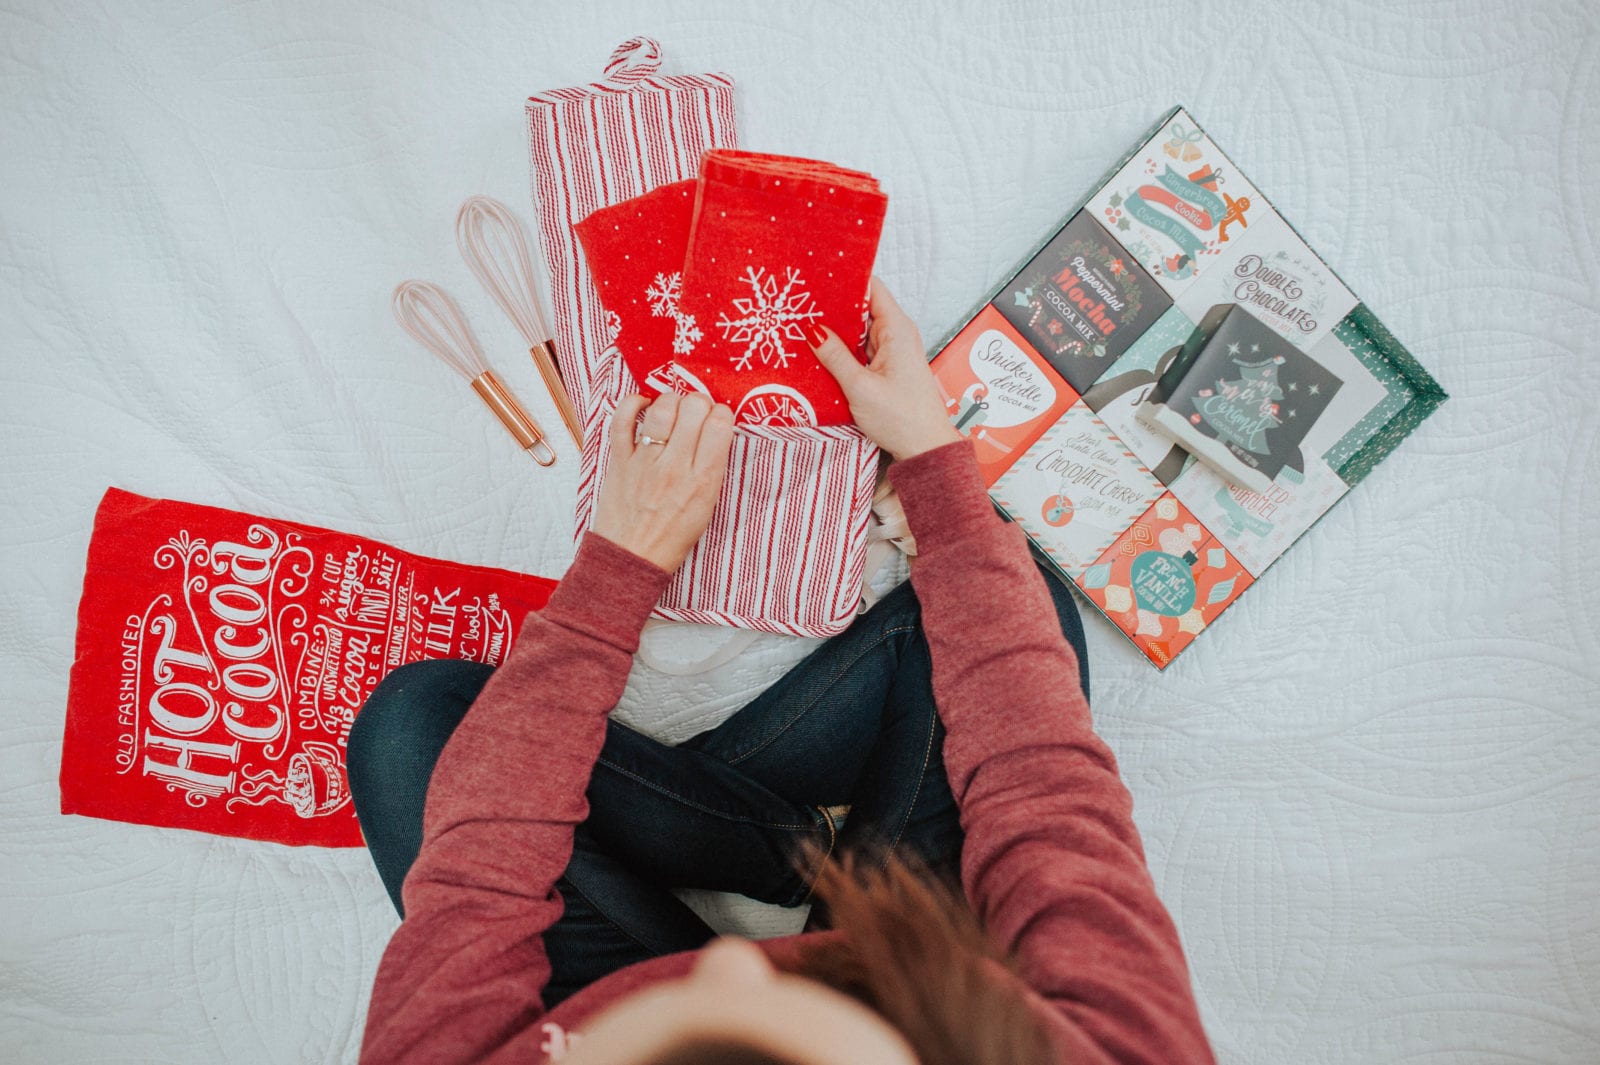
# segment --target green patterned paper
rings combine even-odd
[[[1334,331],[1358,359],[1390,390],[1390,397],[1329,452],[1327,460],[1347,484],[1355,486],[1448,398],[1447,393],[1364,304],[1358,305]],[[1352,441],[1358,430],[1371,429],[1358,444]]]

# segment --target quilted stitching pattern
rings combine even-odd
[[[726,70],[740,82],[743,142],[871,169],[892,195],[879,269],[936,339],[1174,102],[1192,106],[1258,185],[1439,378],[1454,397],[1296,547],[1220,628],[1161,676],[1091,617],[1097,718],[1127,773],[1159,886],[1175,913],[1220,1060],[1234,1064],[1600,1060],[1600,659],[1600,617],[1588,579],[1600,516],[1600,359],[1600,25],[1585,2],[1267,5],[951,3],[827,3],[761,8],[720,0],[679,7],[629,0],[572,19],[525,3],[340,5],[270,0],[121,14],[63,4],[0,2],[0,352],[1,529],[0,653],[10,685],[0,732],[0,1027],[10,1060],[353,1061],[372,973],[394,919],[363,854],[301,851],[56,815],[55,777],[81,567],[95,501],[107,484],[343,528],[430,555],[558,574],[569,561],[577,456],[537,472],[467,391],[419,352],[390,322],[386,295],[400,277],[435,276],[459,297],[491,358],[545,426],[559,424],[516,335],[455,259],[449,221],[469,192],[528,204],[522,100],[532,91],[593,77],[618,41],[646,29],[665,44],[669,71]],[[635,671],[620,713],[675,740],[717,721],[804,652],[805,642],[767,636],[728,670],[688,681]],[[722,633],[664,631],[665,652],[696,658]],[[793,919],[715,901],[718,916],[771,930]]]

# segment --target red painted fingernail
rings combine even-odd
[[[819,347],[828,340],[829,333],[826,327],[820,324],[807,323],[804,328],[813,347]]]

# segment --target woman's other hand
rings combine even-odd
[[[699,395],[664,394],[653,401],[638,395],[622,398],[611,424],[609,467],[597,501],[592,531],[670,573],[676,570],[707,527],[726,473],[734,420],[731,409]],[[635,421],[641,411],[645,414],[636,439]]]
[[[869,306],[871,322],[866,343],[867,363],[861,365],[833,331],[821,327],[812,343],[819,360],[837,380],[848,401],[853,418],[865,434],[898,461],[962,438],[949,420],[940,390],[926,359],[919,332],[878,277],[871,278]]]

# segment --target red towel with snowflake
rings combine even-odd
[[[664,223],[623,210],[613,216],[606,250],[594,241],[604,211],[680,181],[697,192],[701,161],[708,150],[735,147],[734,86],[724,74],[672,75],[661,73],[661,46],[648,38],[633,38],[617,47],[600,82],[554,89],[531,96],[527,108],[534,195],[551,281],[559,351],[572,373],[584,418],[584,444],[577,488],[575,536],[589,527],[607,470],[609,423],[621,398],[636,391],[711,391],[676,361],[673,345],[694,346],[711,334],[721,312],[682,307],[682,282],[693,215]],[[815,637],[828,637],[844,629],[858,612],[878,451],[853,424],[811,424],[802,405],[750,403],[734,437],[725,480],[710,524],[661,596],[653,614],[666,619]],[[851,298],[859,299],[868,279],[864,266]],[[575,227],[590,238],[581,248]]]
[[[293,844],[360,846],[362,842],[346,779],[345,748],[353,717],[382,677],[398,665],[429,658],[464,658],[494,664],[502,661],[529,611],[543,606],[556,582],[506,571],[423,558],[358,536],[216,508],[149,498],[110,488],[99,504],[90,541],[70,681],[60,777],[62,812]]]
[[[720,149],[705,152],[696,181],[676,183],[594,213],[576,227],[605,306],[617,316],[616,345],[638,381],[655,391],[701,391],[732,407],[743,424],[838,426],[852,421],[842,391],[812,353],[809,334],[818,324],[830,327],[861,357],[865,336],[866,294],[888,200],[870,175],[814,160]]]
[[[691,353],[703,334],[697,314],[682,305],[682,271],[694,210],[696,183],[693,179],[663,185],[645,194],[596,211],[575,226],[603,304],[614,317],[614,343],[637,382],[655,392],[706,390],[680,377],[674,360]]]

